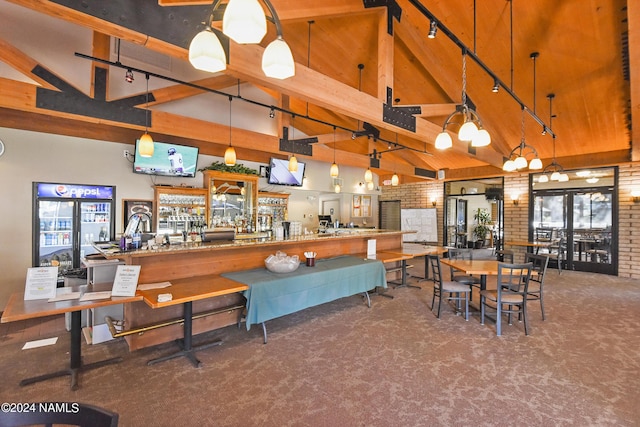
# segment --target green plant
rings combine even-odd
[[[236,164],[232,166],[228,166],[224,163],[215,161],[211,165],[201,169],[198,171],[210,170],[214,170],[226,172],[243,174],[252,175],[258,175],[259,173],[257,170],[246,167],[241,164]]]
[[[474,215],[474,219],[476,223],[473,232],[477,240],[485,240],[487,235],[491,230],[490,224],[491,222],[491,215],[487,210],[479,208]]]

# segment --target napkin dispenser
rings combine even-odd
[[[234,240],[235,236],[235,229],[231,228],[221,228],[219,229],[212,229],[203,231],[201,237],[203,242],[207,242],[221,240]]]

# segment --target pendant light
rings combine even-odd
[[[266,24],[266,17],[264,11],[257,0],[230,0],[226,7],[223,19],[223,33],[239,44],[257,44],[261,42],[267,31]]]
[[[236,154],[235,150],[232,145],[232,122],[231,124],[232,113],[231,106],[232,98],[233,97],[229,96],[229,145],[226,150],[224,156],[224,162],[226,166],[234,166],[236,163]]]
[[[394,173],[391,180],[391,185],[394,186],[398,186],[399,184],[399,176],[394,171]]]
[[[293,151],[289,159],[288,166],[288,170],[291,172],[297,172],[298,168],[298,162],[294,152]],[[294,123],[295,115],[293,115],[292,118],[291,126],[292,130],[292,146],[295,151],[295,132]]]
[[[330,176],[336,179],[339,175],[339,168],[336,162],[335,154],[336,142],[336,128],[334,125],[333,132],[334,141],[333,148],[333,155],[334,153],[333,160],[333,164],[331,165],[330,172]]]
[[[364,177],[366,183],[372,183],[373,181],[373,176],[372,172],[369,167],[366,169]]]
[[[149,115],[149,111],[148,107],[149,103],[149,88],[148,84],[149,80],[149,74],[147,73],[145,74],[146,80],[146,95],[145,118],[145,133],[139,138],[138,151],[141,157],[152,157],[154,153],[154,142],[152,138],[148,133]]]

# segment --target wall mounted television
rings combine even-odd
[[[305,163],[301,162],[298,162],[298,168],[296,172],[290,172],[288,169],[288,160],[279,159],[271,157],[268,178],[268,183],[270,184],[294,186],[302,186],[303,182],[305,167]]]
[[[139,140],[136,140],[135,153],[133,168],[134,173],[165,176],[182,177],[195,177],[197,168],[197,164],[199,149],[195,147],[159,142],[154,142],[154,154],[150,157],[142,157],[139,153]]]

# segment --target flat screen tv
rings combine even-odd
[[[195,147],[159,142],[154,142],[154,151],[152,157],[142,157],[139,153],[139,140],[137,140],[133,168],[134,173],[179,177],[195,177],[196,172],[199,149]]]
[[[305,163],[301,162],[298,162],[298,168],[296,172],[290,172],[288,169],[288,160],[279,159],[275,158],[271,158],[270,163],[268,179],[269,184],[296,186],[302,186],[303,182],[305,167]]]

